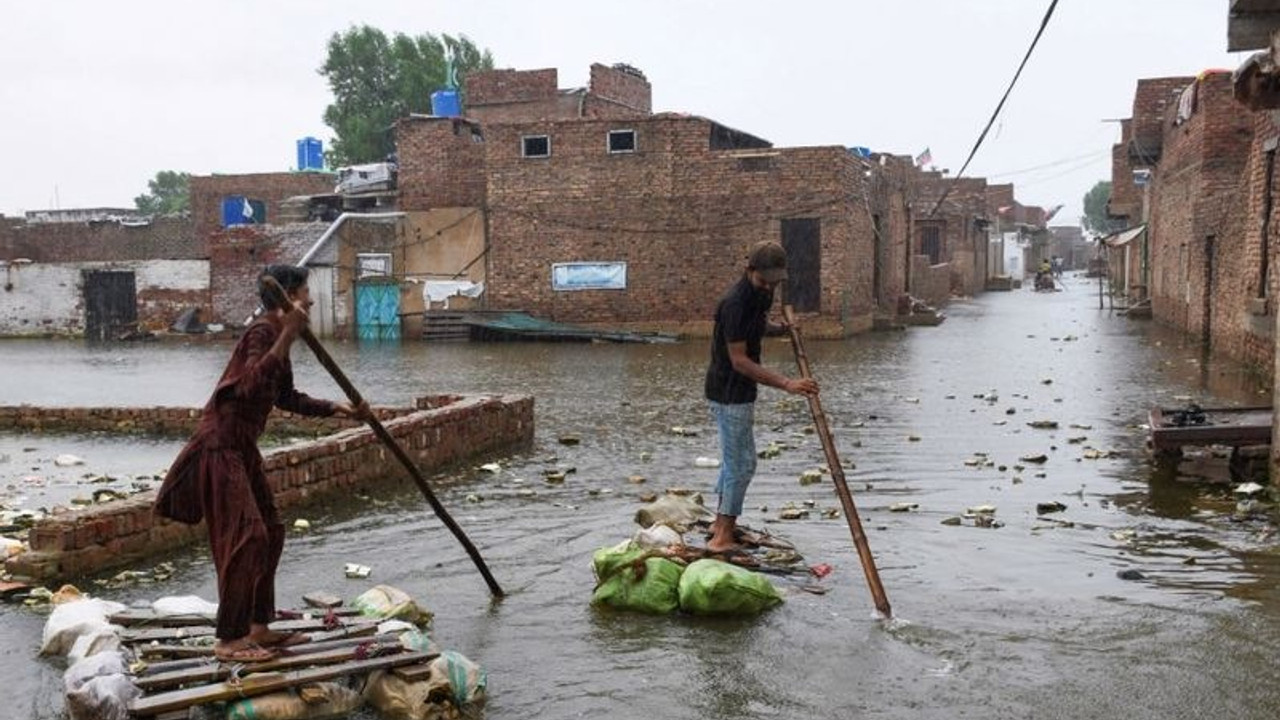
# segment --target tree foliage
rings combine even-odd
[[[148,192],[135,198],[136,209],[141,213],[149,215],[171,215],[186,212],[189,208],[189,174],[185,172],[169,171],[158,171],[154,179],[148,181]]]
[[[493,59],[490,51],[480,49],[465,36],[421,34],[416,37],[397,32],[390,38],[379,29],[362,25],[332,35],[328,43],[326,60],[318,72],[327,79],[335,100],[325,109],[324,120],[336,133],[330,149],[332,165],[341,165],[380,161],[394,149],[391,128],[396,120],[411,113],[430,113],[430,93],[447,86],[446,52],[452,54],[458,78],[471,71],[493,69]]]
[[[1096,234],[1105,234],[1110,232],[1110,223],[1107,216],[1107,204],[1110,198],[1112,185],[1110,181],[1099,181],[1084,195],[1083,202],[1085,215],[1083,219],[1086,231]]]

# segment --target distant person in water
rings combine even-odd
[[[257,663],[275,658],[278,648],[307,641],[303,634],[274,632],[267,625],[275,616],[274,582],[285,533],[263,470],[257,443],[273,407],[308,416],[339,415],[363,420],[371,416],[367,402],[357,406],[312,398],[295,390],[289,352],[307,322],[311,303],[305,267],[272,265],[263,272],[281,284],[291,304],[278,308],[260,279],[259,296],[266,311],[247,328],[204,409],[197,430],[172,465],[158,493],[155,510],[161,516],[188,523],[206,522],[217,578],[219,600],[214,651],[219,661]]]
[[[719,302],[715,315],[710,361],[705,380],[705,395],[717,424],[722,460],[716,491],[719,496],[717,512],[707,547],[713,552],[729,554],[741,549],[735,539],[736,522],[742,512],[746,491],[756,470],[756,453],[753,432],[754,410],[758,384],[765,384],[795,394],[814,395],[818,393],[817,382],[809,378],[793,379],[761,366],[761,342],[766,331],[775,288],[787,277],[785,251],[778,243],[761,242],[751,248],[743,275]]]

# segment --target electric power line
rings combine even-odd
[[[1028,49],[1003,95],[974,145],[955,179],[962,177],[965,171],[981,146],[1003,107],[1039,41],[1056,7],[1058,0],[1052,0]],[[932,217],[942,205],[954,185],[949,184],[927,217]]]

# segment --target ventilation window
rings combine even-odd
[[[546,157],[550,157],[550,141],[549,136],[543,135],[536,136],[522,136],[522,151],[523,157],[529,158]]]
[[[608,132],[608,149],[609,153],[633,153],[636,149],[636,135],[634,130],[613,130]]]

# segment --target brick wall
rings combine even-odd
[[[485,202],[486,165],[485,160],[487,140],[476,123],[460,119],[414,117],[402,119],[396,124],[396,143],[399,162],[398,180],[400,209],[410,211],[449,207],[481,207]]]
[[[928,256],[924,255],[913,255],[911,259],[912,265],[911,273],[913,280],[911,295],[935,307],[939,307],[947,302],[951,293],[951,268],[949,263],[932,265]]]
[[[554,68],[531,70],[499,69],[467,73],[463,82],[468,108],[475,108],[487,105],[546,100],[554,98],[558,92],[558,71]]]
[[[1250,364],[1269,376],[1273,362],[1271,350],[1273,329],[1265,304],[1256,307],[1253,301],[1259,294],[1262,187],[1265,183],[1264,153],[1255,132],[1254,115],[1233,101],[1228,73],[1206,74],[1198,84],[1196,111],[1184,122],[1174,125],[1175,105],[1167,107],[1161,158],[1150,187],[1149,280],[1154,318],[1195,336],[1207,337],[1214,351]]]
[[[868,180],[869,209],[872,215],[873,229],[879,227],[879,242],[875,252],[875,262],[880,274],[879,291],[873,298],[880,315],[893,315],[897,313],[899,297],[908,292],[910,269],[910,252],[913,234],[912,205],[915,199],[913,192],[915,176],[918,172],[910,156],[877,155],[872,157],[872,173]]]
[[[1128,225],[1133,226],[1142,223],[1142,189],[1134,181],[1133,171],[1135,167],[1131,161],[1129,153],[1129,145],[1132,138],[1131,132],[1132,120],[1126,119],[1121,122],[1121,142],[1112,146],[1112,159],[1111,192],[1107,207],[1108,215],[1126,218]]]
[[[1140,79],[1137,83],[1132,111],[1131,137],[1129,151],[1138,167],[1154,165],[1162,153],[1167,110],[1172,106],[1176,106],[1177,91],[1195,82],[1193,76]]]
[[[29,531],[30,550],[6,562],[6,569],[15,575],[46,582],[80,576],[172,552],[175,548],[205,539],[204,525],[190,526],[159,519],[152,514],[153,491],[41,520]],[[385,427],[425,472],[436,473],[451,464],[527,446],[533,440],[533,398],[526,396],[476,397],[438,399],[424,398],[417,403],[419,410],[385,422]],[[264,452],[264,467],[277,507],[285,511],[316,497],[349,492],[355,487],[386,478],[408,477],[403,469],[367,428],[352,428],[321,439]]]
[[[553,69],[529,70],[499,70],[470,73],[465,80],[465,116],[484,125],[579,118],[609,119],[647,116],[651,111],[651,88],[647,80],[636,74],[597,63],[591,66],[589,88],[558,89],[557,71]]]
[[[650,83],[643,76],[618,68],[596,63],[591,65],[588,100],[593,101],[592,106],[615,105],[620,108],[644,115],[650,114],[652,107],[652,89]],[[589,114],[590,117],[604,117],[604,114]],[[604,112],[602,107],[596,112]]]
[[[985,289],[988,241],[985,223],[991,215],[988,210],[991,199],[986,181],[982,178],[948,178],[937,172],[920,172],[915,179],[915,213],[916,233],[912,253],[924,254],[923,235],[925,228],[938,228],[942,240],[941,263],[950,264],[951,290],[959,295],[976,295]],[[912,293],[920,296],[913,286]],[[1010,197],[1013,187],[1008,185]]]
[[[138,434],[153,436],[178,437],[189,435],[195,430],[200,420],[201,409],[180,407],[41,407],[29,405],[0,406],[0,432],[23,432],[100,433],[123,435]],[[267,435],[318,436],[362,426],[359,422],[337,417],[309,417],[274,409],[269,417],[266,431]],[[409,408],[375,408],[375,414],[384,421],[410,414],[413,410]],[[442,406],[458,396],[440,396],[428,399]]]
[[[147,261],[36,263],[14,265],[3,270],[3,288],[0,292],[0,336],[82,335],[85,331],[84,272],[102,270],[134,273],[138,327],[143,330],[160,331],[167,329],[178,316],[189,307],[199,308],[204,318],[209,316],[209,263],[204,260],[151,260]]]
[[[280,172],[271,173],[195,176],[190,177],[190,205],[195,237],[203,244],[213,233],[222,229],[222,201],[225,196],[239,195],[266,203],[267,211],[266,223],[276,223],[282,215],[281,201],[298,196],[332,194],[337,177],[329,173],[307,172]]]
[[[717,299],[742,271],[746,247],[755,241],[781,238],[781,218],[818,218],[821,224],[821,315],[839,326],[828,330],[846,332],[870,326],[873,240],[865,196],[865,163],[834,147],[719,151],[709,149],[713,124],[704,119],[681,116],[657,116],[631,121],[582,121],[491,126],[486,129],[490,239],[488,305],[492,308],[520,309],[560,321],[617,324],[659,323],[664,327],[705,333]],[[556,292],[550,288],[551,263],[574,261],[627,262],[627,289]],[[551,158],[521,158],[520,136],[545,133],[553,138]],[[606,153],[606,132],[620,127],[637,130],[635,153]]]
[[[159,218],[144,226],[128,226],[115,222],[64,223],[41,223],[29,224],[20,221],[0,223],[0,260],[23,258],[46,263],[64,262],[131,261],[160,259],[181,260],[195,260],[207,257],[203,243],[196,238],[192,221],[186,218]]]

